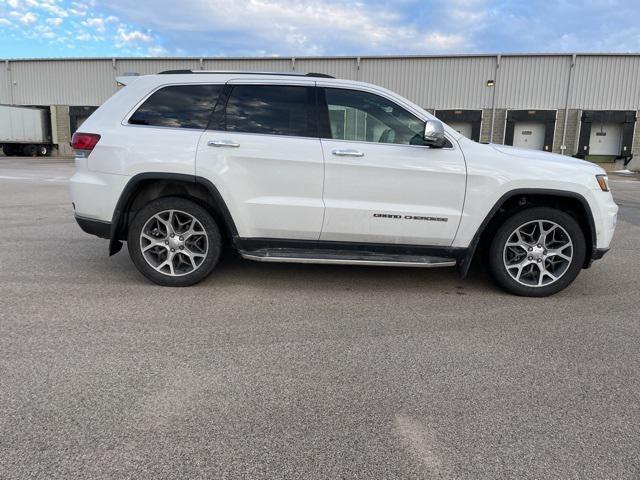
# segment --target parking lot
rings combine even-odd
[[[495,288],[477,263],[466,280],[459,280],[454,269],[416,269],[252,263],[227,252],[215,273],[200,285],[181,290],[150,285],[134,268],[125,250],[109,259],[106,241],[84,234],[74,221],[66,183],[74,168],[70,159],[0,158],[0,478],[467,478],[640,478],[640,182],[636,176],[612,176],[611,186],[621,209],[612,251],[579,276],[572,286],[554,297],[540,299],[512,297]]]

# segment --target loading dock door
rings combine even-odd
[[[472,122],[451,122],[447,124],[459,133],[467,138],[472,139]]]
[[[622,142],[623,124],[607,123],[601,124],[592,124],[589,143],[590,151],[590,155],[598,155],[617,156],[620,154]]]
[[[544,123],[536,122],[515,122],[514,129],[513,146],[523,148],[537,150],[544,150],[546,129]]]
[[[551,152],[553,148],[556,118],[556,110],[508,110],[505,128],[504,144],[523,148],[541,150]]]
[[[583,111],[581,119],[578,150],[575,157],[582,158],[589,156],[603,156],[630,159],[636,118],[636,111]]]
[[[480,135],[482,120],[482,110],[436,110],[435,113],[436,117],[452,128],[471,140],[478,142],[480,141]]]

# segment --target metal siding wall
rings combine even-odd
[[[200,69],[199,59],[124,59],[122,60],[116,60],[116,67],[117,75],[121,75],[130,72],[135,72],[142,75],[155,74],[167,70],[190,69],[196,70]]]
[[[451,57],[447,58],[426,57],[422,58],[366,58],[361,61],[360,80],[379,85],[399,93],[423,107],[439,109],[446,108],[458,108],[479,109],[491,106],[491,88],[486,87],[486,81],[493,78],[495,69],[495,57]]]
[[[357,80],[358,75],[356,58],[350,59],[296,59],[295,64],[295,68],[296,72],[305,73],[313,72],[314,73],[322,73],[331,75],[337,78],[353,80]]]
[[[292,71],[292,64],[290,58],[267,58],[263,59],[204,59],[204,70],[242,70],[253,71],[276,72],[288,72]]]
[[[356,57],[338,58],[303,58],[295,60],[295,71],[327,73],[340,78],[353,79],[380,85],[398,92],[426,108],[444,109],[449,108],[486,109],[491,107],[492,88],[486,87],[486,81],[495,77],[496,56],[398,57],[362,58],[358,71]],[[37,60],[11,61],[14,103],[30,105],[99,105],[116,91],[115,77],[129,71],[148,74],[170,69],[200,69],[199,58],[158,59],[154,58],[127,59],[116,59],[115,70],[111,59],[63,60]],[[511,56],[502,57],[496,92],[496,108],[513,108],[532,109],[539,108],[560,109],[564,107],[571,55]],[[640,89],[636,86],[640,74],[640,56],[577,55],[569,108],[625,110],[640,110]],[[202,67],[207,70],[293,71],[291,58],[231,58],[227,59],[204,59]],[[10,103],[11,99],[5,63],[0,64],[0,103]]]
[[[637,83],[640,76],[640,56],[597,56],[577,56],[573,81],[572,94],[570,98],[570,108],[579,108],[585,110],[636,110],[640,108],[640,88]]]
[[[0,65],[0,104],[7,104],[11,103],[9,88],[9,73],[7,70],[6,62],[2,62]]]
[[[501,58],[496,95],[496,108],[519,109],[553,109],[564,108],[569,71],[571,63],[571,56],[510,56]]]
[[[116,91],[116,88],[111,60],[75,60],[73,61],[27,61],[11,62],[12,77],[14,82],[13,89],[14,103],[24,105],[51,105],[55,104],[74,105],[99,105]]]

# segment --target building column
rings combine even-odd
[[[493,137],[491,140],[490,137],[492,118],[492,109],[488,109],[483,109],[481,130],[480,135],[480,143],[486,143],[503,144],[504,140],[506,113],[506,109],[495,108],[495,115]]]
[[[580,123],[580,111],[576,109],[570,109],[565,111],[564,109],[558,109],[556,124],[556,132],[554,140],[554,148],[552,152],[562,154],[563,152],[561,148],[562,144],[564,123],[565,123],[565,115],[567,115],[566,124],[566,133],[564,136],[565,144],[566,148],[563,155],[570,156],[576,155],[578,130]]]
[[[58,155],[65,156],[73,156],[73,151],[70,145],[71,137],[70,125],[69,106],[65,105],[51,105],[51,117],[52,143],[57,146],[58,151]]]
[[[630,171],[640,172],[640,110],[636,114],[637,121],[635,125],[634,136],[632,146],[632,151],[633,157],[627,166]]]

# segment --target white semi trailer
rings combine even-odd
[[[48,109],[44,108],[9,105],[0,105],[0,144],[5,155],[46,156],[51,152],[52,143],[50,113]]]

